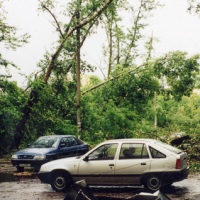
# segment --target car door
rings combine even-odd
[[[98,148],[96,149],[85,158],[80,164],[78,172],[78,176],[80,177],[80,176],[84,179],[85,179],[88,184],[93,185],[97,184],[98,185],[107,185],[115,183],[114,169],[115,167],[115,157],[118,145],[117,143],[112,143],[110,144],[104,144]]]
[[[60,139],[60,142],[58,148],[59,154],[59,158],[69,157],[76,156],[76,148],[74,146],[73,144],[72,146],[71,139],[70,137],[64,137]]]
[[[75,147],[76,149],[76,153],[77,157],[78,155],[82,155],[86,153],[89,149],[88,144],[85,143],[81,140],[77,138],[74,138],[74,142],[76,143]]]
[[[116,162],[115,167],[115,172],[117,184],[122,185],[140,185],[141,180],[141,176],[146,172],[148,172],[150,169],[151,160],[145,143],[123,143],[121,147],[119,157]]]

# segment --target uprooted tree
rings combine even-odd
[[[108,74],[107,79],[103,82],[93,79],[95,84],[86,86],[82,92],[81,117],[83,122],[82,127],[82,137],[88,141],[98,142],[103,139],[122,137],[135,137],[138,132],[148,132],[155,131],[152,127],[152,116],[155,111],[151,109],[154,91],[160,92],[160,85],[157,79],[170,75],[167,80],[171,90],[167,90],[170,96],[177,94],[184,89],[180,96],[190,94],[194,85],[190,84],[183,88],[184,82],[194,78],[196,67],[195,57],[191,61],[185,54],[179,53],[169,55],[152,62],[151,54],[153,47],[153,36],[148,45],[144,63],[139,66],[135,64],[135,60],[138,56],[139,41],[143,38],[142,31],[146,24],[145,20],[154,7],[153,0],[138,0],[138,9],[131,9],[133,17],[131,26],[126,34],[120,23],[119,16],[117,12],[121,5],[125,5],[126,0],[107,2],[107,6],[103,8],[106,2],[91,0],[82,1],[78,0],[68,3],[68,11],[63,24],[54,10],[56,1],[48,0],[44,1],[40,1],[40,9],[47,12],[53,19],[53,23],[59,35],[58,45],[54,53],[47,53],[44,58],[39,64],[41,71],[35,74],[35,80],[29,82],[28,90],[24,91],[27,95],[18,106],[14,100],[17,111],[16,118],[11,122],[12,130],[7,132],[9,136],[9,145],[4,147],[10,146],[10,138],[14,136],[11,149],[21,147],[39,136],[46,134],[74,134],[76,130],[75,114],[77,109],[75,100],[76,96],[77,54],[78,49],[84,44],[85,40],[95,32],[102,23],[107,33],[108,43],[104,57],[107,61]],[[158,126],[166,125],[167,123],[161,110],[157,109]],[[94,68],[86,62],[81,57],[81,73]],[[173,73],[168,73],[172,71],[177,72],[175,78]],[[19,96],[17,88],[15,97]],[[188,66],[192,70],[191,74],[188,70]],[[179,79],[180,73],[185,75]],[[187,77],[188,73],[192,76]],[[176,84],[173,80],[177,80]]]
[[[50,78],[52,72],[56,67],[56,62],[58,58],[65,46],[65,45],[70,38],[71,37],[75,34],[76,30],[82,28],[88,29],[87,24],[90,28],[91,27],[91,23],[95,24],[94,23],[101,15],[107,8],[110,4],[115,2],[115,0],[108,0],[100,2],[92,2],[90,5],[90,2],[84,6],[90,8],[88,12],[88,13],[81,17],[79,21],[78,22],[76,21],[77,9],[80,5],[80,4],[84,7],[81,1],[82,0],[77,0],[79,1],[74,1],[71,5],[71,7],[73,3],[75,9],[74,10],[71,15],[71,19],[66,28],[65,28],[63,34],[61,31],[60,43],[51,57],[45,71],[45,73],[43,77],[43,80],[40,86],[40,90],[42,90],[48,82]],[[23,109],[22,110],[22,116],[21,120],[17,123],[15,131],[14,136],[10,149],[11,150],[19,147],[27,121],[31,113],[32,109],[32,108],[38,101],[38,92],[32,88],[27,102]],[[49,1],[43,2],[41,0],[41,7],[46,10],[53,5],[53,2]],[[61,30],[60,27],[58,25],[58,30],[62,31]],[[84,40],[84,35],[82,39]],[[56,24],[59,25],[59,23]]]

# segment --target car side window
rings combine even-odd
[[[75,138],[73,137],[63,137],[65,138],[61,138],[60,142],[60,146],[61,148],[65,147],[69,147],[77,145],[77,142]]]
[[[151,153],[152,158],[166,158],[166,155],[157,150],[150,146],[149,148]]]
[[[119,159],[140,159],[149,158],[149,155],[145,144],[141,143],[124,143],[121,148],[120,153]]]
[[[58,145],[62,148],[67,147],[69,147],[69,145],[68,138],[66,136],[65,138],[61,138],[60,143],[60,145]]]
[[[76,139],[77,145],[81,145],[85,143],[81,140],[77,138]]]
[[[69,146],[73,146],[77,145],[77,142],[75,138],[73,137],[69,137],[67,138],[68,140],[68,144]]]
[[[88,160],[113,160],[115,157],[116,152],[118,145],[119,144],[106,144],[99,147],[99,148],[94,151],[88,156]]]

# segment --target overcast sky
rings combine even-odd
[[[46,51],[50,49],[52,45],[56,40],[56,35],[54,27],[51,24],[48,15],[38,14],[37,9],[37,0],[10,0],[7,8],[8,14],[8,22],[17,27],[24,33],[29,33],[31,36],[30,43],[14,52],[8,51],[3,51],[2,53],[8,60],[12,60],[14,62],[21,68],[21,72],[28,75],[38,70],[36,67],[39,60],[42,58]],[[196,16],[187,13],[187,0],[161,0],[161,2],[165,3],[165,6],[156,11],[153,18],[149,20],[150,25],[146,32],[150,36],[152,32],[154,36],[160,40],[154,45],[154,52],[156,56],[159,56],[170,51],[178,50],[185,51],[192,55],[200,52],[200,19]],[[94,36],[84,47],[83,49],[88,61],[92,64],[98,66],[102,64],[100,48],[102,44],[96,44],[100,36]],[[18,81],[19,85],[24,85],[25,83],[23,78],[19,76],[17,72],[13,70],[12,72],[14,80]]]
[[[159,55],[170,51],[179,50],[185,51],[191,54],[200,53],[200,17],[192,15],[187,12],[187,6],[188,8],[187,0],[162,0],[162,2],[165,2],[165,7],[159,9],[156,13],[153,19],[150,27],[153,31],[155,37],[159,38],[160,42],[156,46],[156,54]]]

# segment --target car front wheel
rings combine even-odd
[[[53,189],[54,190],[58,192],[63,192],[67,190],[67,188],[68,188],[72,185],[73,181],[69,174],[65,172],[61,171],[58,171],[53,173],[53,177],[52,181],[51,186]]]
[[[160,178],[159,177],[159,176],[154,175],[150,175],[146,177],[145,178],[145,187],[150,190],[154,192],[159,190],[162,186],[162,182]]]
[[[18,172],[24,172],[24,167],[20,166],[16,166]]]

